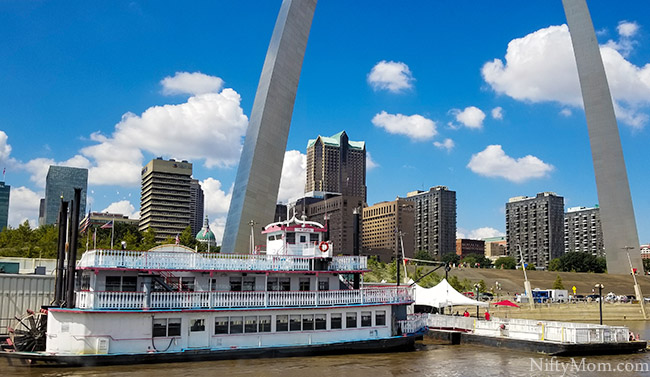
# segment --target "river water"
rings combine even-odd
[[[650,376],[650,358],[650,353],[640,353],[628,355],[563,358],[553,358],[533,353],[470,345],[442,345],[424,341],[419,343],[416,350],[412,352],[281,358],[145,365],[77,368],[35,368],[10,366],[5,359],[0,360],[0,376],[71,376],[186,377],[222,376],[227,377],[261,376],[280,377],[317,377],[321,376],[336,377],[352,376],[357,377],[410,376],[416,377],[429,376],[597,376]],[[650,323],[642,322],[609,323],[611,325],[626,325],[646,339],[650,338]]]

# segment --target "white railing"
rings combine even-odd
[[[82,309],[162,309],[207,308],[275,307],[299,307],[390,303],[409,303],[413,301],[413,289],[406,287],[384,287],[382,288],[365,288],[357,290],[315,291],[253,291],[241,292],[219,291],[179,292],[152,292],[148,303],[145,292],[121,292],[89,291],[77,292],[76,307]]]
[[[474,318],[429,314],[427,321],[428,328],[451,329],[459,329],[472,332],[477,335],[503,337],[518,339],[578,344],[593,343],[616,343],[629,341],[629,328],[621,326],[608,326],[591,324],[549,321],[543,321],[518,319],[493,318],[489,321],[478,320]]]
[[[410,314],[407,316],[407,320],[403,320],[397,321],[399,327],[402,334],[413,334],[424,330],[427,326],[427,314]]]
[[[247,271],[253,270],[260,271],[314,271],[314,261],[321,258],[284,255],[250,255],[210,253],[156,251],[95,250],[91,250],[83,254],[78,266],[82,268],[122,268],[152,270],[214,270]],[[331,271],[355,271],[367,269],[367,256],[339,256],[333,257],[327,268]]]

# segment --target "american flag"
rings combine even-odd
[[[90,211],[87,216],[80,222],[79,226],[79,230],[82,235],[88,228],[90,224]]]
[[[178,234],[177,233],[175,240],[175,244],[178,245],[180,244],[180,239]]]
[[[109,229],[113,228],[113,226],[114,220],[112,220],[99,227],[102,229]]]

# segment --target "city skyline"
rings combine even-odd
[[[457,192],[458,234],[467,238],[505,234],[505,203],[510,197],[552,191],[565,198],[565,207],[597,205],[596,189],[577,77],[561,2],[536,1],[522,5],[512,1],[507,18],[489,4],[475,4],[466,10],[452,4],[411,3],[400,6],[374,6],[370,3],[321,2],[316,10],[297,95],[280,190],[281,202],[297,196],[304,190],[304,163],[307,142],[314,134],[329,135],[345,130],[351,139],[366,142],[368,154],[367,172],[368,204],[389,201],[408,192],[443,185]],[[280,5],[280,1],[231,4],[197,4],[194,8],[151,7],[128,1],[108,10],[96,4],[60,9],[50,4],[2,3],[0,29],[7,38],[8,59],[0,60],[0,80],[7,89],[0,94],[6,107],[0,112],[0,160],[7,169],[7,184],[12,186],[9,225],[38,218],[38,198],[42,197],[44,174],[51,163],[89,168],[89,204],[93,211],[107,210],[132,215],[139,210],[139,169],[154,157],[186,159],[195,164],[194,177],[202,182],[211,227],[220,240],[241,145],[265,54]],[[650,241],[649,197],[643,193],[650,182],[644,163],[650,92],[650,18],[648,5],[626,2],[610,8],[602,2],[589,2],[618,114],[618,119],[641,244]],[[67,13],[61,28],[53,27],[57,12]]]

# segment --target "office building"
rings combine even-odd
[[[317,191],[334,192],[349,196],[361,197],[366,202],[366,151],[364,142],[356,141],[350,141],[344,130],[330,137],[317,136],[318,138],[309,140],[307,148],[307,154],[306,183],[305,192]]]
[[[139,230],[144,232],[151,227],[156,231],[156,241],[162,241],[169,237],[174,238],[181,233],[190,224],[191,218],[190,204],[191,200],[191,184],[192,164],[186,161],[166,160],[159,158],[151,160],[142,170],[141,175],[142,186],[141,191],[141,211],[139,223]]]
[[[62,197],[64,201],[72,201],[74,197],[74,188],[81,188],[81,201],[79,209],[80,218],[86,213],[87,184],[88,182],[88,169],[62,166],[55,166],[53,165],[49,167],[46,179],[43,218],[42,225],[48,225],[57,223]]]
[[[381,202],[369,207],[363,208],[362,225],[362,249],[364,255],[376,255],[383,261],[397,255],[398,248],[401,250],[404,257],[410,258],[414,256],[414,202],[404,200],[399,198],[394,201],[388,202]],[[402,233],[401,243],[398,231]]]
[[[598,206],[592,208],[580,207],[569,207],[564,215],[564,252],[582,252],[601,257],[605,256],[602,228],[600,220],[600,212]]]
[[[536,197],[521,196],[510,198],[506,206],[506,231],[508,255],[520,262],[522,254],[525,263],[531,263],[538,267],[547,268],[550,260],[562,256],[564,252],[564,198],[552,192],[537,193]]]
[[[190,213],[191,217],[190,224],[192,230],[192,234],[196,235],[202,228],[203,221],[204,215],[204,193],[200,184],[198,180],[192,179],[190,182]]]
[[[415,206],[414,234],[415,252],[423,250],[428,252],[433,259],[440,259],[444,254],[451,253],[455,253],[456,247],[456,192],[450,190],[445,186],[436,186],[427,191],[416,191],[407,193],[405,200],[414,202]]]
[[[479,256],[484,256],[485,250],[485,241],[481,240],[467,239],[456,239],[456,254],[462,259],[470,255]]]
[[[0,180],[0,231],[1,231],[8,226],[8,214],[10,195],[10,186],[5,184],[6,183]]]
[[[482,239],[485,243],[485,249],[484,253],[485,257],[494,261],[501,257],[507,256],[507,244],[505,236],[499,236],[495,237],[491,237]]]

